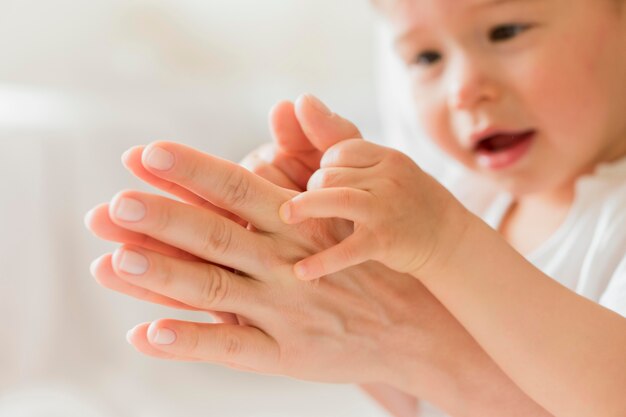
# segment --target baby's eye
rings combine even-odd
[[[530,26],[526,24],[508,24],[504,25],[497,26],[490,31],[489,36],[490,41],[495,42],[503,42],[511,39],[515,37],[529,28]]]
[[[429,66],[434,64],[441,60],[441,54],[435,51],[425,51],[418,54],[414,61],[414,63],[418,65]]]

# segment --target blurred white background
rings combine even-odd
[[[140,355],[125,342],[125,332],[138,323],[168,316],[199,321],[205,318],[141,302],[99,287],[87,270],[92,259],[115,247],[92,237],[83,227],[83,215],[97,203],[109,200],[118,189],[144,187],[123,170],[118,158],[127,147],[158,139],[177,140],[238,162],[248,151],[269,140],[267,112],[280,99],[295,99],[302,91],[315,93],[340,113],[356,122],[368,138],[379,135],[374,77],[374,14],[366,0],[0,0],[0,318],[0,417],[100,417],[227,416],[231,417],[330,416],[380,417],[386,414],[355,387],[306,383],[290,379],[247,374],[212,365],[161,361]]]

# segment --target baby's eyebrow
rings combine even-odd
[[[538,0],[481,0],[468,7],[474,11],[480,11],[480,10],[513,3],[537,3]],[[408,38],[413,37],[417,34],[423,30],[419,27],[415,27],[400,35],[395,39],[393,43],[396,48],[401,44]]]
[[[474,8],[479,9],[483,8],[492,7],[509,3],[518,2],[526,2],[530,0],[485,0],[487,1],[482,1],[477,3],[474,7]]]

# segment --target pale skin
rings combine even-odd
[[[149,271],[137,275],[124,272],[121,262],[123,252],[103,256],[94,262],[93,273],[102,285],[138,298],[178,308],[189,308],[214,314],[214,310],[235,312],[222,316],[224,324],[200,324],[164,319],[138,325],[129,334],[130,342],[142,353],[163,359],[209,361],[256,372],[287,375],[318,381],[359,383],[397,417],[415,415],[417,403],[413,397],[426,398],[454,416],[540,416],[549,415],[514,384],[483,351],[453,316],[416,280],[374,262],[365,263],[314,284],[297,281],[290,269],[296,259],[338,242],[352,231],[348,221],[312,220],[308,226],[286,226],[278,217],[278,206],[298,192],[267,183],[240,167],[173,143],[160,143],[132,149],[125,156],[125,165],[140,178],[193,204],[185,205],[163,197],[125,191],[110,204],[97,207],[88,217],[88,226],[100,237],[126,243],[125,247],[149,257]],[[326,139],[332,143],[360,134],[353,125],[337,116],[317,113],[306,99],[297,103],[299,120],[294,120],[293,107],[287,104],[280,105],[275,125],[302,125],[302,131],[292,136],[293,144],[306,145],[298,160],[307,155],[319,165],[320,152],[316,155],[306,137],[321,145]],[[123,222],[114,215],[122,197],[141,199],[148,215],[141,221]],[[148,153],[158,145],[174,153],[176,165],[165,172],[145,165]],[[223,217],[224,212],[207,201],[223,205],[257,223],[248,231]],[[282,160],[270,165],[261,163],[262,171],[277,180],[290,172]],[[178,339],[170,345],[159,345],[153,337],[158,329],[169,328],[175,331]],[[198,257],[236,268],[243,275],[233,275],[205,262],[198,262]],[[241,240],[208,239],[217,229],[223,237],[227,227]],[[224,190],[238,190],[236,203],[228,204],[222,197]],[[309,180],[305,169],[304,177],[291,176],[293,184]],[[254,187],[242,187],[242,177]],[[249,256],[252,246],[258,256]],[[279,138],[277,149],[284,149]],[[241,261],[244,248],[246,262]]]
[[[441,206],[432,200],[446,200],[446,222],[455,226],[441,229],[427,248],[421,247],[420,259],[426,260],[414,274],[459,320],[490,356],[474,348],[483,359],[491,357],[507,374],[502,374],[492,366],[486,366],[485,380],[507,392],[501,399],[505,404],[512,394],[513,400],[496,411],[486,409],[492,404],[471,406],[459,406],[460,401],[480,398],[480,388],[473,391],[466,386],[460,388],[467,398],[440,388],[428,393],[428,384],[406,383],[412,378],[399,376],[404,373],[415,375],[428,373],[423,369],[407,369],[407,364],[413,364],[424,347],[413,346],[402,365],[388,366],[373,373],[382,372],[374,381],[384,382],[431,400],[453,415],[511,415],[527,406],[522,415],[543,415],[537,402],[557,416],[624,415],[624,406],[619,387],[626,385],[624,368],[620,366],[625,344],[624,319],[617,315],[568,291],[532,267],[496,233],[465,212],[462,207],[426,176],[419,178],[434,193],[416,211],[435,219],[442,212],[426,210]],[[542,64],[542,78],[528,71],[538,65],[523,66],[524,60],[517,60],[509,70],[497,58],[501,55],[482,56],[480,62],[489,62],[493,73],[471,64],[477,60],[465,48],[445,50],[443,56],[455,56],[453,63],[439,69],[436,74],[449,74],[444,82],[420,71],[416,75],[416,82],[429,81],[422,86],[421,114],[432,122],[430,133],[439,132],[437,138],[443,148],[471,167],[471,154],[462,147],[472,115],[481,120],[500,117],[496,122],[513,123],[512,115],[520,115],[519,124],[531,124],[540,131],[542,139],[531,165],[503,178],[503,183],[518,195],[518,215],[531,202],[538,202],[548,209],[555,206],[547,203],[558,201],[566,205],[567,180],[587,170],[600,160],[611,160],[623,154],[617,139],[623,139],[622,120],[614,115],[625,95],[614,88],[623,73],[623,21],[607,13],[598,2],[570,1],[561,11],[562,1],[541,2],[543,10],[516,10],[515,16],[523,12],[536,19],[543,18],[542,31],[529,32],[534,38],[519,38],[524,42],[547,40],[534,56],[530,51],[522,56],[527,60],[533,58]],[[591,24],[584,33],[588,41],[577,48],[565,48],[569,54],[559,56],[558,62],[547,60],[551,48],[556,48],[556,39],[570,39],[575,33],[566,31],[571,27],[579,28]],[[199,218],[193,218],[190,211],[176,217],[179,235],[165,227],[163,234],[149,233],[154,238],[192,252],[191,248],[180,243],[185,231],[184,216],[196,220],[196,229],[189,225],[186,230],[197,230]],[[571,123],[574,100],[564,94],[540,95],[541,88],[557,85],[567,86],[562,91],[573,94],[572,98],[584,97],[589,110],[574,128]],[[421,361],[431,376],[438,376],[459,382],[462,378],[451,378],[455,372],[462,372],[470,361],[462,361],[451,366],[440,366],[443,357]],[[181,342],[177,341],[169,348],[149,342],[146,334],[147,324],[131,333],[133,343],[148,354],[181,353],[173,348]],[[454,13],[434,13],[430,18],[434,26],[446,28],[461,26]],[[96,275],[118,275],[124,281],[124,274],[117,268],[106,268],[112,262],[106,257],[96,264]],[[319,244],[319,230],[315,230],[316,245],[307,245],[291,252],[295,259],[298,252],[305,257],[326,248]],[[248,366],[243,367],[270,373],[274,372],[307,378],[305,370],[261,369]],[[283,246],[296,244],[289,240],[285,241],[279,231],[261,229],[265,238],[269,235]],[[325,243],[333,244],[349,235],[345,223],[334,221],[335,227],[343,227],[344,233],[335,233]],[[371,262],[347,270],[359,272],[353,282],[367,279]],[[236,253],[229,259],[227,250],[218,262],[245,272],[255,265],[228,265],[228,261],[237,258]],[[319,286],[338,283],[347,278],[344,271],[321,280]],[[238,364],[237,360],[227,361],[207,347],[206,355],[201,359]],[[182,296],[167,287],[159,287],[156,281],[153,293],[163,295],[177,295],[179,303]],[[593,63],[599,62],[598,66],[576,65],[591,57],[592,48],[599,44],[606,46],[601,52],[593,50]],[[307,226],[284,233],[290,238],[308,228],[317,228],[318,220],[306,222]],[[317,359],[325,358],[331,362],[317,362],[323,366],[334,363],[332,353],[320,348]],[[148,232],[135,224],[130,225],[114,219],[117,225],[135,232]],[[186,177],[179,185],[203,194],[190,179]],[[465,233],[466,241],[483,243],[479,245],[457,245],[459,233]],[[479,261],[484,252],[493,254],[495,261],[488,265]],[[339,360],[342,365],[367,367],[376,362],[364,362],[360,365]],[[589,364],[589,358],[598,357],[596,352],[602,352],[601,359],[607,362]],[[352,382],[362,382],[363,375],[352,375],[344,369]],[[176,182],[176,178],[150,171],[154,176]],[[265,195],[271,191],[265,185],[256,184],[256,188]],[[533,177],[534,173],[542,178],[551,178],[555,184],[548,184]],[[560,334],[563,338],[546,340],[544,334]],[[216,188],[229,189],[237,184],[214,184]],[[215,175],[215,160],[204,162],[211,167],[211,175]],[[467,341],[455,343],[453,348],[473,345]],[[559,63],[569,63],[565,71],[557,72]],[[282,191],[277,201],[293,198]],[[281,334],[262,327],[277,340]],[[204,198],[215,203],[216,195],[208,193]],[[552,310],[555,299],[562,300],[557,311]],[[457,358],[468,358],[465,350],[459,350]],[[165,207],[170,214],[168,203],[159,200],[157,205]],[[517,391],[510,381],[515,381],[525,392]],[[498,271],[507,271],[507,280],[503,281]],[[151,326],[152,331],[165,323],[159,321]],[[386,310],[393,307],[392,303],[382,302]],[[450,2],[430,2],[431,7]],[[422,328],[426,323],[414,324],[413,329]],[[390,280],[394,279],[390,271],[383,274]],[[529,44],[523,43],[515,51],[523,50]],[[242,237],[243,246],[253,238]],[[409,333],[401,331],[396,342]],[[412,13],[400,13],[410,21]],[[564,140],[572,137],[580,138],[572,143]],[[342,339],[347,351],[351,351],[349,343]],[[557,155],[558,164],[548,164]],[[503,97],[507,98],[500,107],[496,105]],[[194,334],[202,334],[203,329],[195,328]],[[187,243],[193,242],[192,236],[187,236]],[[413,290],[410,295],[415,298],[418,291]],[[524,3],[540,3],[518,1],[519,7]],[[229,211],[237,212],[231,207],[223,207]],[[225,171],[235,168],[225,165]],[[437,344],[438,348],[452,344]],[[224,173],[224,178],[231,178],[230,174]],[[528,84],[514,84],[522,80]],[[452,30],[445,35],[456,35]],[[535,189],[539,184],[546,189]],[[294,297],[287,292],[284,297]],[[605,63],[612,59],[610,67]],[[285,276],[293,276],[290,270]],[[439,352],[430,352],[436,357]]]

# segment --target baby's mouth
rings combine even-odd
[[[534,129],[521,132],[513,133],[500,133],[486,137],[478,142],[474,147],[474,151],[480,154],[491,154],[506,151],[521,144],[523,142],[531,140],[535,133]]]
[[[501,170],[513,166],[527,154],[531,147],[536,134],[536,130],[525,130],[527,131],[509,132],[499,132],[487,133],[482,137],[478,137],[473,149],[475,153],[478,166],[488,170]]]

